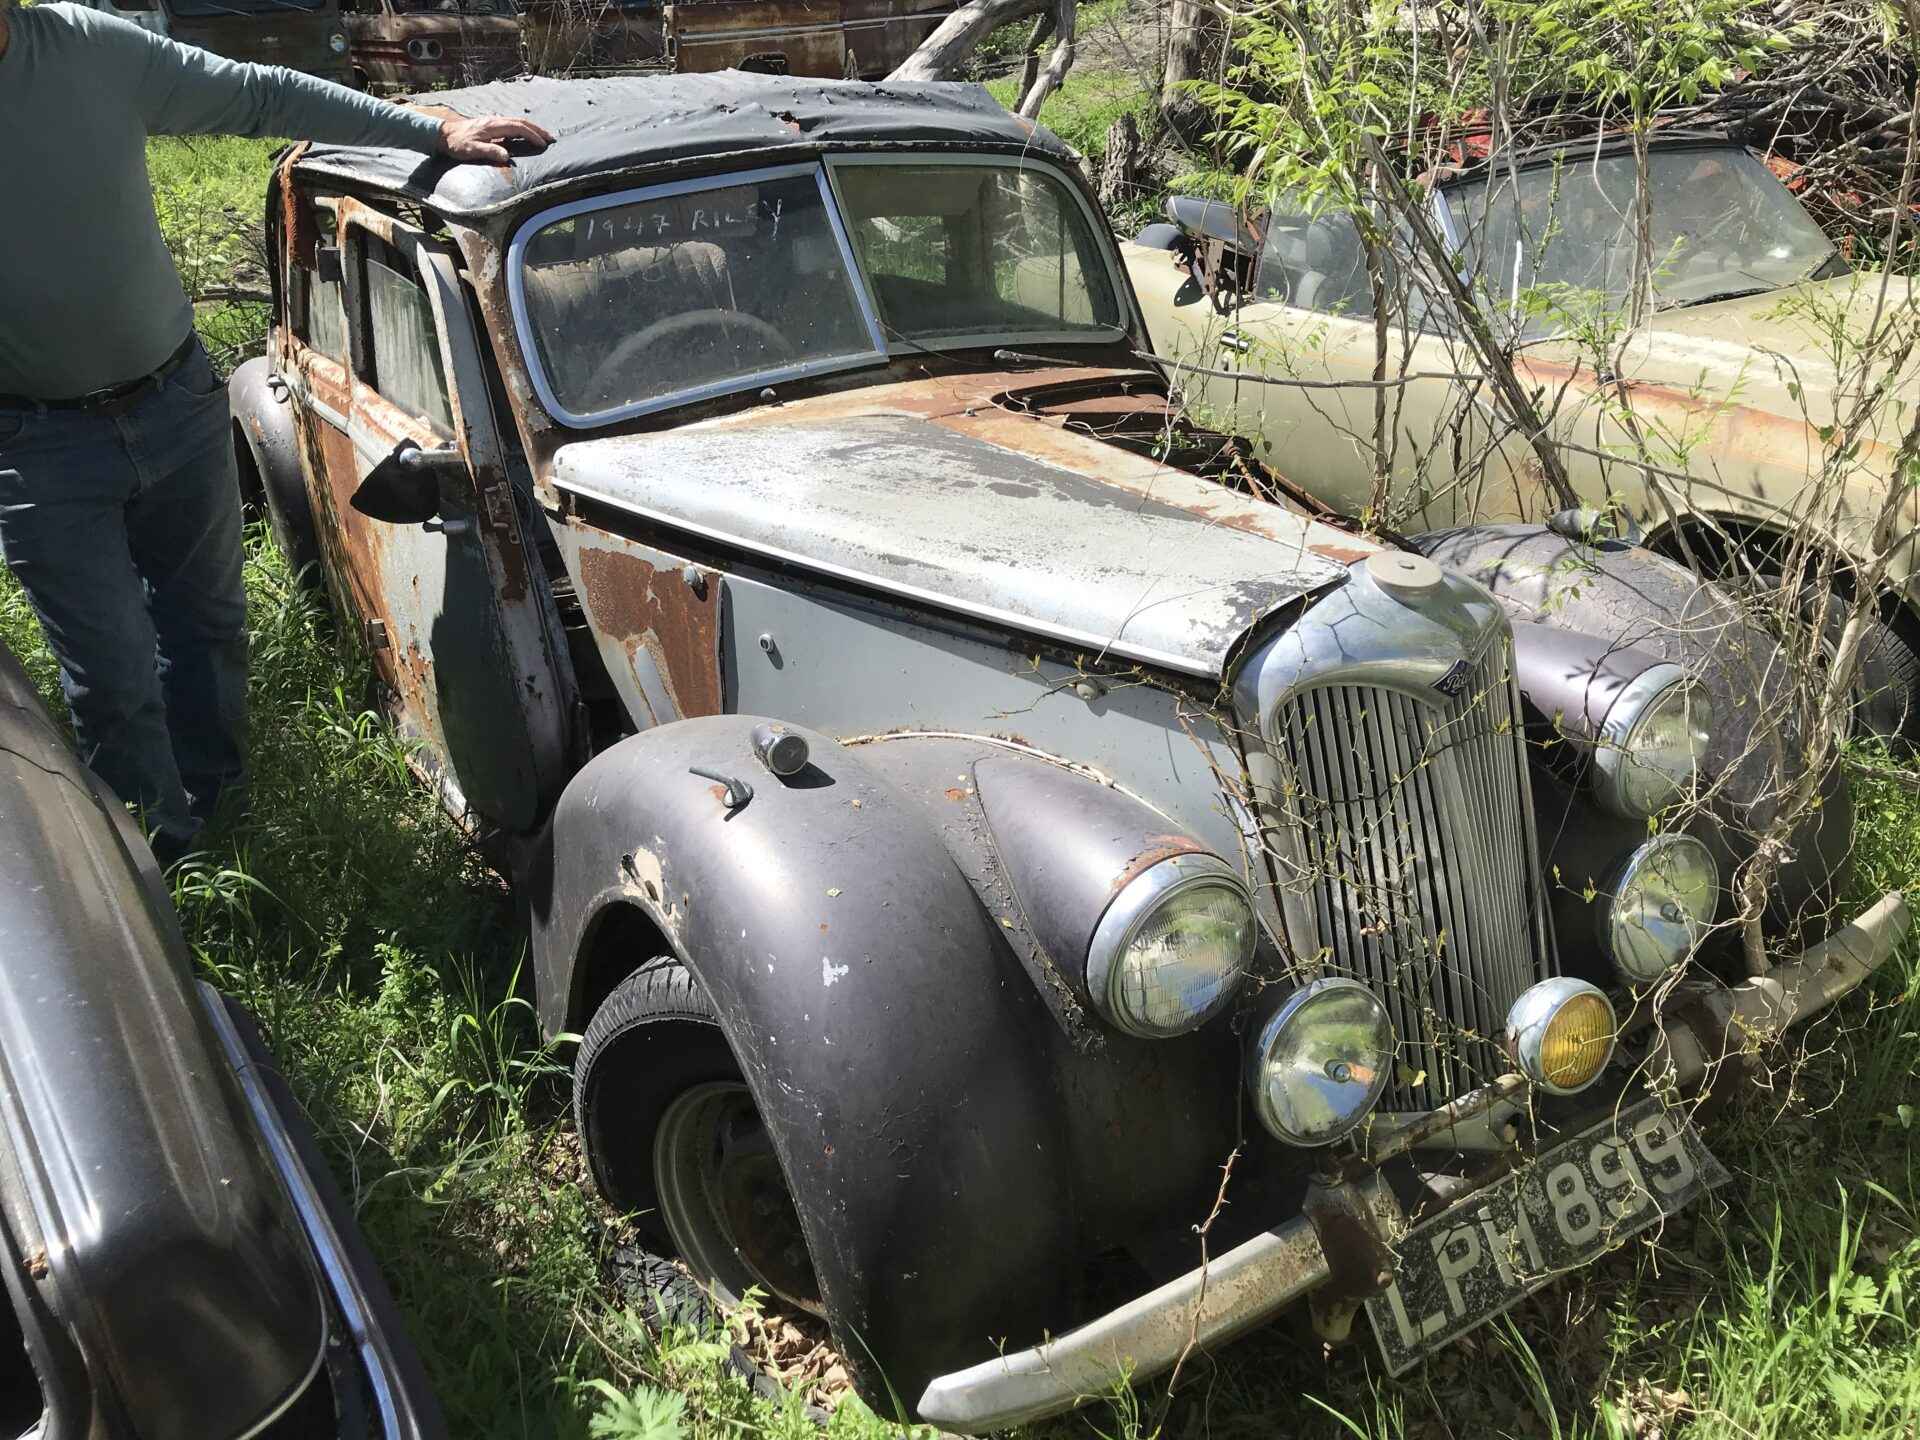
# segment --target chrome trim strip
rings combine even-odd
[[[403,1434],[395,1394],[399,1387],[371,1339],[372,1324],[359,1299],[348,1262],[340,1250],[329,1215],[303,1166],[282,1120],[267,1094],[219,993],[201,981],[201,997],[261,1133],[266,1140],[276,1168],[296,1208],[305,1235],[343,1318],[366,1375],[379,1413],[383,1435],[396,1436]],[[324,1356],[324,1345],[315,1368]]]

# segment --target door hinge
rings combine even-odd
[[[493,528],[508,534],[514,533],[513,502],[510,486],[504,481],[484,488],[482,498],[489,524]]]

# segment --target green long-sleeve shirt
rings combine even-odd
[[[236,63],[166,39],[100,11],[48,3],[10,12],[11,43],[0,61],[0,394],[60,400],[140,377],[157,368],[187,337],[193,314],[159,229],[146,170],[145,142],[150,135],[215,134],[285,137],[431,151],[439,144],[438,122],[401,107],[286,69]]]

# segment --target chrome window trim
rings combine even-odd
[[[1102,251],[1110,287],[1123,316],[1120,324],[1095,330],[972,332],[903,338],[897,343],[881,334],[888,356],[940,349],[973,349],[1032,344],[1111,344],[1127,340],[1132,333],[1146,331],[1108,223],[1093,211],[1081,189],[1059,166],[1038,158],[946,153],[909,155],[863,153],[828,157],[824,162],[836,205],[844,212],[844,203],[833,173],[843,167],[897,166],[918,168],[939,165],[1040,171],[1052,176],[1073,199],[1087,224],[1096,249]],[[855,253],[856,270],[870,304],[874,293],[872,279]]]
[[[527,374],[547,414],[565,427],[578,430],[596,429],[627,419],[779,382],[883,362],[888,357],[884,337],[838,207],[838,197],[829,186],[820,162],[808,162],[717,174],[612,192],[544,209],[518,226],[509,245],[507,279],[510,307]],[[808,175],[814,176],[858,308],[873,349],[859,354],[801,363],[702,384],[603,411],[580,415],[560,403],[541,364],[528,308],[524,278],[525,249],[533,234],[545,226],[580,215],[648,200]]]

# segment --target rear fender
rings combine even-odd
[[[316,529],[301,462],[292,406],[288,389],[272,371],[269,358],[259,356],[237,367],[229,381],[229,400],[234,421],[251,461],[278,541],[291,568],[297,572],[318,563],[320,555]]]

